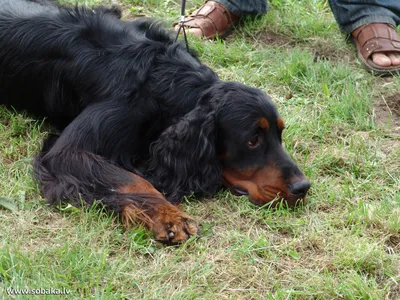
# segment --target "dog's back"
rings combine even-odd
[[[41,84],[46,76],[46,68],[42,68],[38,73],[38,65],[44,66],[42,59],[35,51],[35,45],[43,43],[38,35],[45,27],[49,25],[42,21],[48,18],[52,18],[59,13],[59,8],[49,1],[39,0],[35,1],[17,0],[0,0],[0,103],[19,109],[24,109],[34,113],[44,110],[41,104],[43,96],[39,91]]]
[[[149,31],[150,21],[143,21],[127,23],[118,20],[114,10],[98,7],[94,9],[82,7],[73,7],[59,8],[48,1],[0,0],[0,103],[41,116],[53,117],[58,123],[68,124],[89,103],[111,98],[116,85],[111,79],[116,77],[117,85],[122,86],[122,80],[111,74],[123,74],[128,67],[130,60],[133,64],[135,59],[126,57],[126,46],[130,47],[142,39],[157,39],[162,43],[170,42],[169,36],[155,28]],[[129,84],[133,91],[134,80]]]

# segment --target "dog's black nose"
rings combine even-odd
[[[301,180],[289,185],[289,186],[291,193],[300,197],[304,197],[307,193],[310,188],[310,182],[307,180]]]

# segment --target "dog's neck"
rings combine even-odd
[[[166,59],[154,69],[154,71],[150,76],[148,87],[151,93],[157,92],[157,98],[162,99],[162,105],[165,105],[170,112],[173,107],[181,109],[183,107],[189,110],[193,109],[197,104],[202,94],[219,81],[217,74],[205,65],[200,63],[195,57],[185,51],[182,54],[179,61],[174,61],[170,59]],[[168,89],[161,90],[160,87],[168,87]]]

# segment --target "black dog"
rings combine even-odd
[[[183,196],[191,194],[209,196],[226,187],[239,194],[247,194],[254,203],[261,205],[282,197],[290,206],[305,197],[310,185],[302,173],[281,146],[281,137],[284,126],[273,103],[263,91],[234,82],[222,82],[212,70],[200,63],[193,53],[188,53],[183,45],[174,42],[170,35],[155,22],[145,19],[126,23],[116,18],[118,11],[101,8],[62,8],[52,5],[48,1],[0,0],[0,95],[2,104],[45,117],[61,131],[60,136],[50,135],[34,162],[34,169],[44,197],[51,203],[68,200],[78,204],[82,201],[90,205],[96,200],[101,201],[109,210],[119,214],[125,225],[140,221],[155,233],[155,239],[168,243],[180,242],[197,233],[197,223],[176,206]]]

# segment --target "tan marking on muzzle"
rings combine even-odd
[[[287,184],[282,179],[279,170],[270,167],[259,169],[255,169],[235,170],[229,169],[223,170],[224,179],[228,186],[228,187],[237,187],[245,190],[249,193],[250,200],[256,204],[261,205],[265,204],[273,200],[277,197],[281,197],[284,198],[287,194]]]

